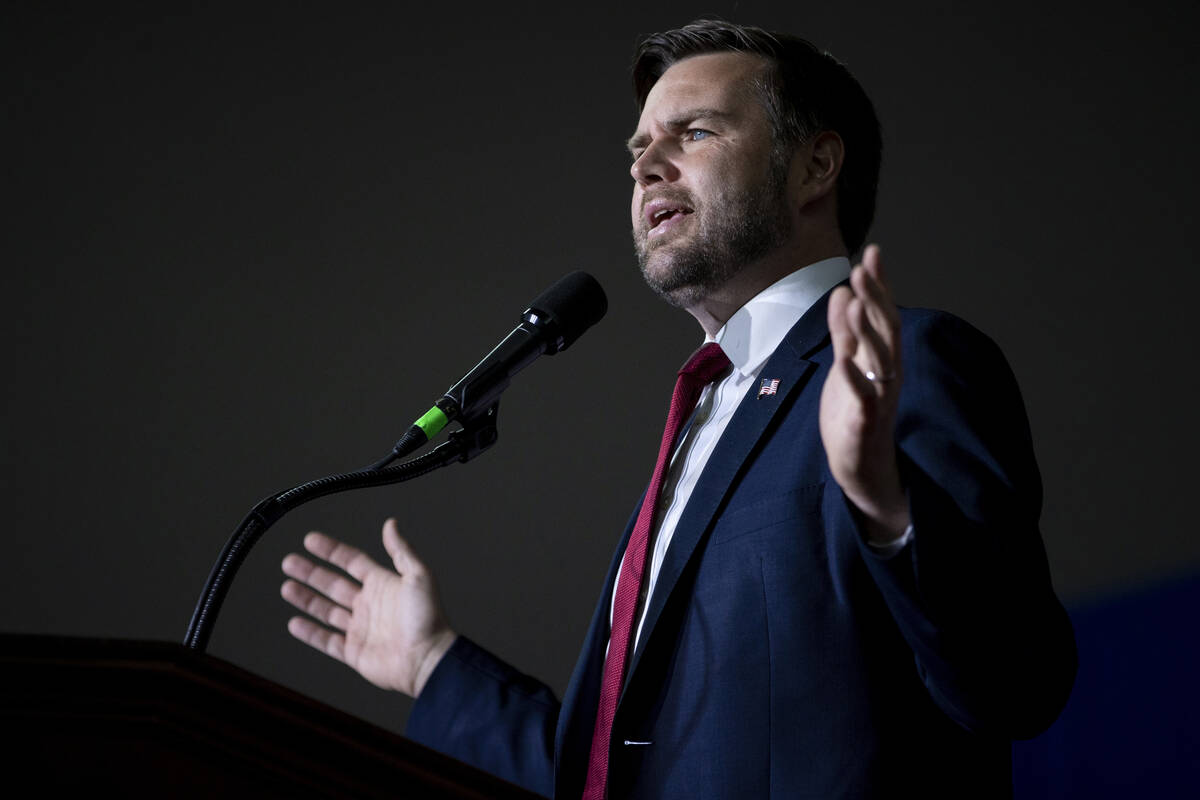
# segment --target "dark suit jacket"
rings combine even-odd
[[[1024,409],[1013,375],[996,345],[965,322],[943,312],[902,309],[904,376],[895,435],[916,536],[894,558],[881,558],[866,545],[851,508],[830,474],[817,425],[820,391],[833,356],[826,321],[827,296],[797,323],[765,365],[760,376],[780,379],[777,395],[745,397],[714,451],[676,530],[653,595],[613,723],[609,787],[613,798],[810,798],[904,796],[986,797],[1011,795],[1010,740],[1036,735],[1050,724],[1064,705],[1074,679],[1075,651],[1070,622],[1053,591],[1038,527],[1042,491]],[[561,704],[545,686],[516,671],[463,637],[454,644],[415,704],[406,730],[410,737],[543,794],[572,799],[582,792],[608,633],[610,597],[628,530],[616,550],[578,662]]]

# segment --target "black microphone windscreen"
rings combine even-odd
[[[560,351],[571,344],[585,331],[603,317],[607,309],[607,299],[604,290],[594,277],[583,271],[574,271],[560,279],[529,304],[529,310],[549,318],[557,328],[562,344],[556,349]]]

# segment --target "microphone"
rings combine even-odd
[[[447,391],[438,405],[450,420],[458,417],[469,418],[490,406],[509,385],[513,376],[541,355],[553,355],[566,349],[585,331],[601,319],[607,311],[607,300],[603,289],[593,276],[583,271],[574,271],[561,278],[530,303],[522,315],[522,321],[486,356],[465,376]]]
[[[521,315],[521,322],[489,353],[424,414],[396,444],[391,454],[368,469],[377,470],[399,457],[406,455],[432,439],[451,421],[457,419],[468,421],[490,408],[509,385],[513,376],[543,354],[553,355],[566,349],[584,332],[603,317],[607,309],[607,299],[603,289],[595,278],[583,271],[574,271],[564,276],[533,300]]]
[[[212,570],[195,609],[183,644],[200,652],[206,648],[215,620],[234,576],[253,544],[285,513],[315,498],[355,488],[383,485],[413,479],[454,461],[466,462],[496,442],[495,418],[476,420],[476,415],[486,415],[515,374],[543,354],[553,355],[569,347],[581,334],[605,316],[608,299],[599,283],[589,274],[578,270],[563,277],[529,304],[516,328],[455,385],[397,442],[390,454],[375,464],[355,472],[318,479],[266,498],[254,507],[228,541]],[[410,461],[385,470],[387,464],[420,448],[455,418],[463,421],[463,430],[450,435],[451,440]]]

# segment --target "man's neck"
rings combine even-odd
[[[686,309],[699,323],[709,337],[714,336],[736,311],[762,291],[787,275],[806,266],[831,257],[848,255],[839,242],[838,246],[775,253],[738,271],[729,281],[711,292],[694,305]]]

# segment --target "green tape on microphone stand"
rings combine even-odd
[[[419,419],[415,423],[425,434],[428,440],[432,440],[448,423],[449,419],[441,409],[436,406],[434,406]]]

